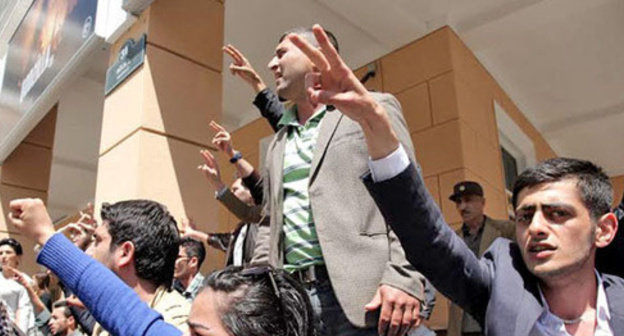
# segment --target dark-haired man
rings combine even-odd
[[[369,103],[370,98],[352,79],[340,76],[340,69],[345,67],[337,54],[330,49],[306,47],[306,53],[325,69],[324,81],[310,90],[310,96],[322,97],[322,101],[340,103],[343,107],[338,110],[362,126],[370,158],[370,173],[364,177],[364,182],[379,209],[400,240],[408,260],[418,269],[444,294],[474,316],[484,328],[485,335],[624,335],[624,279],[597,272],[594,267],[596,248],[608,246],[617,231],[618,222],[610,208],[613,195],[609,179],[600,168],[587,161],[571,159],[552,159],[522,173],[514,184],[513,203],[516,214],[516,242],[498,238],[482,259],[478,259],[448,225],[435,202],[426,189],[422,178],[400,142],[389,120],[387,110]]]
[[[142,301],[148,303],[150,307],[162,314],[165,321],[175,325],[184,332],[188,329],[186,324],[190,308],[190,303],[176,291],[170,289],[173,278],[174,268],[179,248],[179,234],[175,220],[163,205],[153,201],[145,200],[128,200],[113,204],[103,203],[101,211],[101,224],[94,232],[92,245],[88,248],[87,253],[110,269],[139,295]],[[92,335],[104,335],[108,334],[100,325],[96,325]]]
[[[58,301],[53,304],[53,309],[50,315],[50,319],[48,325],[50,331],[52,335],[57,336],[81,336],[83,335],[77,327],[76,322],[66,302],[67,301]]]
[[[174,269],[174,279],[173,288],[177,290],[191,303],[203,285],[204,280],[204,276],[199,272],[206,255],[205,247],[202,242],[189,237],[185,237],[180,240],[179,250]]]
[[[276,91],[279,96],[293,103],[284,113],[278,125],[279,129],[268,149],[264,182],[270,226],[261,226],[258,234],[255,257],[252,263],[267,260],[274,266],[283,267],[301,281],[307,289],[314,307],[320,335],[403,335],[419,321],[420,302],[423,298],[423,278],[407,262],[397,239],[385,224],[381,215],[360,181],[360,176],[368,167],[368,155],[362,129],[357,123],[332,110],[346,107],[338,101],[330,101],[309,94],[308,90],[327,81],[329,64],[315,64],[316,59],[301,50],[305,42],[311,48],[330,48],[337,54],[337,44],[332,35],[318,34],[319,26],[314,32],[308,28],[293,29],[281,38],[275,50],[275,55],[268,65],[275,77]],[[410,153],[412,148],[410,137],[397,100],[392,95],[369,93],[345,64],[336,76],[343,80],[357,81],[358,89],[369,98],[366,104],[385,108],[402,141]]]
[[[617,220],[609,208],[612,200],[612,191],[609,180],[600,168],[587,161],[559,158],[546,161],[520,174],[514,186],[513,203],[516,214],[516,242],[498,238],[480,261],[472,254],[463,241],[451,232],[427,191],[419,174],[409,165],[398,175],[376,183],[367,178],[369,190],[401,240],[410,261],[427,276],[438,289],[476,318],[483,327],[486,335],[621,335],[624,331],[624,279],[600,273],[595,270],[595,249],[609,245],[617,230]]]

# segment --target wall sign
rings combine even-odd
[[[144,33],[139,40],[130,39],[126,41],[119,51],[117,61],[108,68],[105,87],[105,95],[107,95],[111,92],[144,63],[146,48],[146,36]]]

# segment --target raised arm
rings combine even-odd
[[[242,157],[242,154],[234,149],[231,135],[225,128],[214,121],[211,121],[210,126],[216,133],[212,140],[212,143],[229,158],[234,165],[240,177],[243,178],[249,177],[254,171],[254,167]]]
[[[284,108],[277,95],[270,89],[266,85],[262,79],[244,55],[244,54],[232,45],[228,44],[223,49],[225,53],[231,57],[232,61],[229,66],[231,73],[240,78],[252,88],[256,94],[253,104],[260,110],[261,114],[270,124],[274,131],[279,130],[278,122],[283,114]]]
[[[400,241],[409,262],[425,275],[438,290],[472,315],[479,321],[483,321],[487,305],[493,272],[492,263],[486,260],[479,260],[445,221],[441,212],[426,189],[422,178],[413,165],[409,164],[400,174],[387,180],[375,182],[370,174],[363,181],[380,210],[387,224],[391,226]]]
[[[261,218],[261,210],[260,206],[252,206],[245,203],[240,200],[235,196],[233,194],[221,180],[219,166],[216,160],[210,151],[204,149],[201,153],[205,163],[199,167],[216,190],[216,198],[231,212],[243,221],[250,222],[258,222]]]
[[[35,316],[42,311],[46,309],[45,304],[41,300],[35,291],[32,284],[28,282],[24,274],[18,270],[10,266],[4,266],[8,268],[13,272],[14,276],[14,280],[22,285],[25,289],[27,293],[33,307]]]
[[[13,225],[27,237],[43,247],[37,259],[38,262],[53,271],[65,285],[69,287],[82,301],[103,327],[114,335],[181,335],[181,331],[175,327],[164,322],[161,315],[151,309],[143,302],[139,298],[136,293],[125,284],[105,266],[86,255],[61,234],[55,234],[53,225],[44,205],[40,199],[22,199],[11,201],[9,218]]]
[[[231,58],[232,62],[229,66],[230,72],[241,79],[253,89],[255,93],[258,93],[266,88],[267,86],[247,59],[242,52],[241,52],[234,46],[230,44],[223,47],[223,51]]]

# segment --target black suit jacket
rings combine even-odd
[[[537,278],[528,271],[522,259],[519,248],[516,244],[506,239],[498,238],[480,260],[476,257],[446,223],[441,212],[426,189],[422,178],[411,164],[407,169],[394,178],[376,183],[372,181],[369,175],[364,178],[364,182],[387,222],[398,237],[405,251],[408,261],[426,276],[437,289],[472,315],[483,327],[486,335],[538,335],[534,329],[537,320],[544,308],[539,295]],[[610,325],[615,335],[624,335],[624,280],[619,277],[603,274],[602,278],[611,315]]]

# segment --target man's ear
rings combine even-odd
[[[199,269],[198,262],[198,257],[196,256],[194,256],[190,258],[188,262],[189,267],[197,267],[195,268]]]
[[[597,223],[595,238],[595,243],[596,247],[600,248],[608,246],[614,238],[618,229],[618,221],[615,215],[616,214],[610,213],[601,216]]]
[[[135,249],[134,244],[130,241],[125,241],[118,246],[115,252],[115,262],[118,268],[121,268],[128,265],[133,262],[134,258]]]

